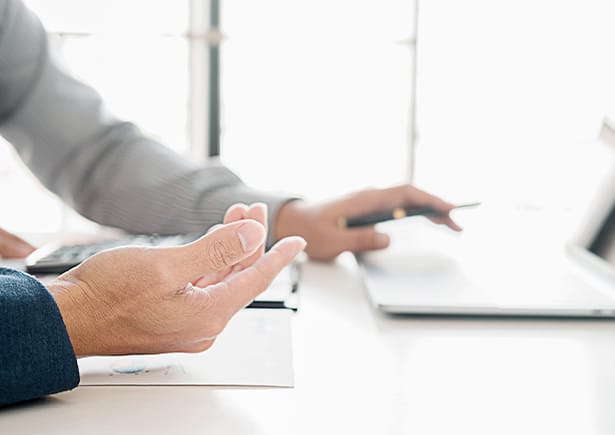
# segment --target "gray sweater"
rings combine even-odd
[[[0,134],[14,146],[25,163],[45,186],[86,217],[101,224],[121,228],[130,232],[159,233],[205,232],[208,227],[221,221],[228,206],[236,202],[266,202],[269,207],[270,228],[281,204],[290,198],[259,192],[249,188],[226,167],[219,165],[201,166],[188,161],[159,143],[143,135],[133,124],[119,120],[107,111],[98,93],[69,74],[56,59],[49,45],[46,33],[36,16],[19,0],[0,0]]]

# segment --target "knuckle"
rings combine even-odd
[[[275,277],[280,270],[276,267],[275,268],[269,267],[264,267],[260,265],[255,265],[255,268],[258,273],[258,278],[253,283],[254,288],[260,291],[264,291],[272,282]]]
[[[232,246],[219,240],[216,240],[208,247],[207,252],[209,262],[214,269],[221,269],[225,267],[229,266],[233,264],[234,254],[234,250]]]
[[[358,191],[352,192],[349,196],[351,200],[355,202],[358,201],[362,200],[363,198],[367,198],[374,194],[374,189],[370,188],[365,188],[365,189]]]

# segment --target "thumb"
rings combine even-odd
[[[187,245],[167,249],[176,251],[175,255],[169,256],[173,260],[174,269],[181,275],[183,280],[190,280],[211,272],[222,270],[235,265],[249,256],[262,246],[266,238],[265,226],[254,220],[247,219],[220,226],[197,240]]]

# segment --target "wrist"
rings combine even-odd
[[[55,300],[60,312],[75,354],[78,358],[96,354],[92,345],[96,342],[94,332],[95,328],[90,327],[92,322],[88,321],[86,313],[88,312],[87,301],[83,296],[83,291],[79,286],[71,282],[57,278],[49,284],[47,286]]]
[[[301,209],[304,205],[304,201],[295,199],[287,202],[280,207],[276,217],[275,224],[274,235],[276,241],[288,236],[295,235],[303,235],[296,229],[301,226],[297,224],[301,217]]]

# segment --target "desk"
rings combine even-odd
[[[6,434],[226,434],[491,434],[614,434],[615,427],[615,321],[557,321],[442,319],[389,317],[373,310],[366,298],[354,260],[350,255],[342,255],[335,264],[307,262],[303,268],[300,311],[296,314],[293,327],[296,385],[293,389],[263,388],[161,387],[85,387],[0,411],[0,434]]]

